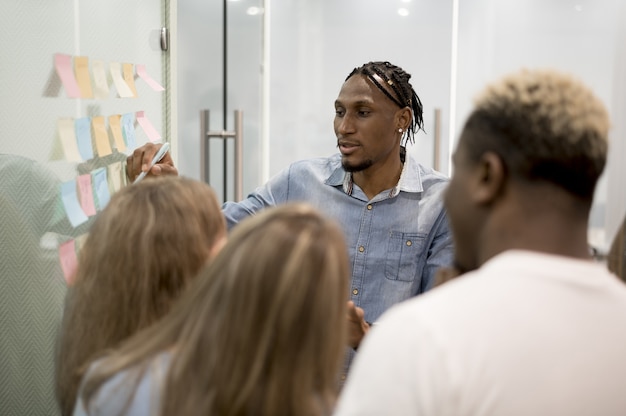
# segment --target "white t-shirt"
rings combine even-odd
[[[599,263],[525,251],[508,251],[493,258],[479,269],[416,298],[397,305],[384,314],[362,343],[335,412],[335,416],[448,415],[549,415],[553,416],[596,415],[626,415],[626,286]]]

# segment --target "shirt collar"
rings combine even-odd
[[[405,161],[398,184],[392,189],[389,196],[394,197],[401,191],[411,193],[423,192],[423,187],[420,170],[420,166],[417,162],[411,155],[407,153]],[[350,172],[345,171],[340,164],[325,181],[326,184],[332,186],[342,186],[343,190],[346,194],[351,195],[353,187],[352,176]]]

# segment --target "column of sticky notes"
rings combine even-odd
[[[155,142],[161,140],[161,135],[150,121],[144,111],[137,111],[133,113],[115,114],[76,118],[65,117],[59,119],[56,126],[59,139],[66,159],[73,162],[84,162],[110,155],[115,152],[123,152],[132,151],[137,145],[134,126],[139,125],[150,141]],[[110,80],[118,98],[137,98],[136,79],[143,80],[153,91],[164,91],[163,87],[148,74],[145,65],[128,63],[111,62],[107,65],[104,61],[95,59],[90,61],[88,57],[54,54],[54,66],[68,98],[108,99],[111,95]],[[112,194],[126,184],[126,176],[122,162],[117,161],[60,184],[61,200],[70,223],[75,227],[86,222],[88,218],[105,208]],[[59,246],[59,258],[67,281],[71,284],[77,265],[77,254],[85,235],[66,241]]]

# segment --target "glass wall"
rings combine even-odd
[[[611,137],[610,161],[598,187],[590,220],[589,238],[591,243],[602,252],[606,251],[626,211],[626,190],[616,185],[626,172],[620,166],[626,161],[624,123],[618,116],[624,112],[626,91],[623,87],[626,73],[624,66],[624,32],[622,28],[626,22],[622,1],[610,0],[528,0],[522,1],[502,0],[459,1],[458,54],[456,105],[457,118],[455,131],[459,132],[471,108],[473,96],[488,82],[500,76],[523,67],[532,68],[554,68],[571,73],[589,85],[606,105],[613,118]]]
[[[425,132],[420,132],[408,150],[423,164],[450,174],[449,158],[476,93],[487,83],[508,72],[524,67],[551,67],[570,72],[591,86],[605,103],[613,115],[610,161],[597,192],[591,219],[590,242],[602,251],[606,249],[626,211],[626,192],[620,186],[626,152],[624,122],[615,116],[625,111],[626,19],[622,0],[369,0],[237,0],[202,2],[198,0],[179,0],[179,138],[181,146],[179,167],[184,174],[199,177],[199,109],[211,108],[211,130],[222,129],[223,94],[226,89],[228,129],[233,129],[232,113],[236,108],[244,111],[244,196],[294,160],[336,153],[336,141],[332,126],[334,111],[333,103],[344,80],[354,67],[373,60],[387,60],[402,67],[412,75],[411,81],[424,105]],[[212,143],[211,184],[221,192],[223,163],[221,143]],[[440,154],[435,158],[435,110],[440,114]],[[223,66],[224,6],[226,14],[228,56]],[[225,87],[222,79],[225,68],[228,81]]]

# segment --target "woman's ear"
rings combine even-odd
[[[472,194],[474,201],[478,204],[489,204],[496,200],[503,190],[505,186],[506,178],[506,171],[502,160],[499,155],[493,152],[485,152],[480,159],[475,170],[474,187]]]

